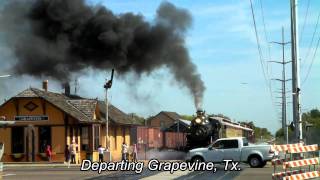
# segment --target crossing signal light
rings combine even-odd
[[[295,127],[293,121],[292,121],[289,126],[292,131],[296,130],[295,129]]]

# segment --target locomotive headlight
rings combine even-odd
[[[195,121],[197,124],[200,124],[202,120],[200,118],[196,118]]]

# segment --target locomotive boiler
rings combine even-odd
[[[219,122],[207,116],[203,110],[198,110],[196,114],[197,114],[195,118],[191,121],[191,124],[188,130],[187,137],[187,148],[190,149],[200,147],[204,147],[208,145],[215,140],[219,138],[219,134],[221,126]]]

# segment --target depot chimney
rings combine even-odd
[[[47,92],[48,90],[48,80],[44,80],[42,86],[43,90]]]

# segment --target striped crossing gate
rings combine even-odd
[[[297,143],[295,144],[291,144],[277,145],[273,145],[272,148],[274,151],[279,152],[285,152],[290,148],[296,148],[300,147],[304,145],[304,143]]]
[[[284,180],[298,180],[311,179],[320,177],[320,174],[319,169],[318,171],[304,172],[306,173],[297,174],[284,177]]]
[[[282,172],[276,172],[277,168],[277,166],[284,165],[282,164],[291,160],[291,157],[286,157],[289,155],[285,153],[287,152],[289,148],[297,148],[304,145],[303,143],[297,143],[295,144],[290,144],[274,145],[271,147],[273,151],[274,151],[276,155],[272,160],[271,162],[274,168],[274,172],[272,175],[272,179],[276,180],[281,179],[286,176],[294,175],[295,174],[303,173],[305,171],[299,170],[288,171]],[[296,157],[293,159],[297,160],[301,159],[300,157]],[[280,155],[284,155],[284,159],[283,157],[280,157]]]
[[[318,178],[320,177],[320,170],[318,166],[320,161],[319,156],[320,155],[319,148],[317,144],[311,145],[296,144],[294,145],[287,145],[279,147],[278,145],[274,146],[274,149],[283,150],[286,156],[284,157],[290,156],[290,158],[280,159],[273,159],[271,163],[275,166],[278,165],[282,165],[284,172],[273,173],[272,176],[273,179],[294,180],[300,180]],[[296,168],[301,168],[299,169]]]

